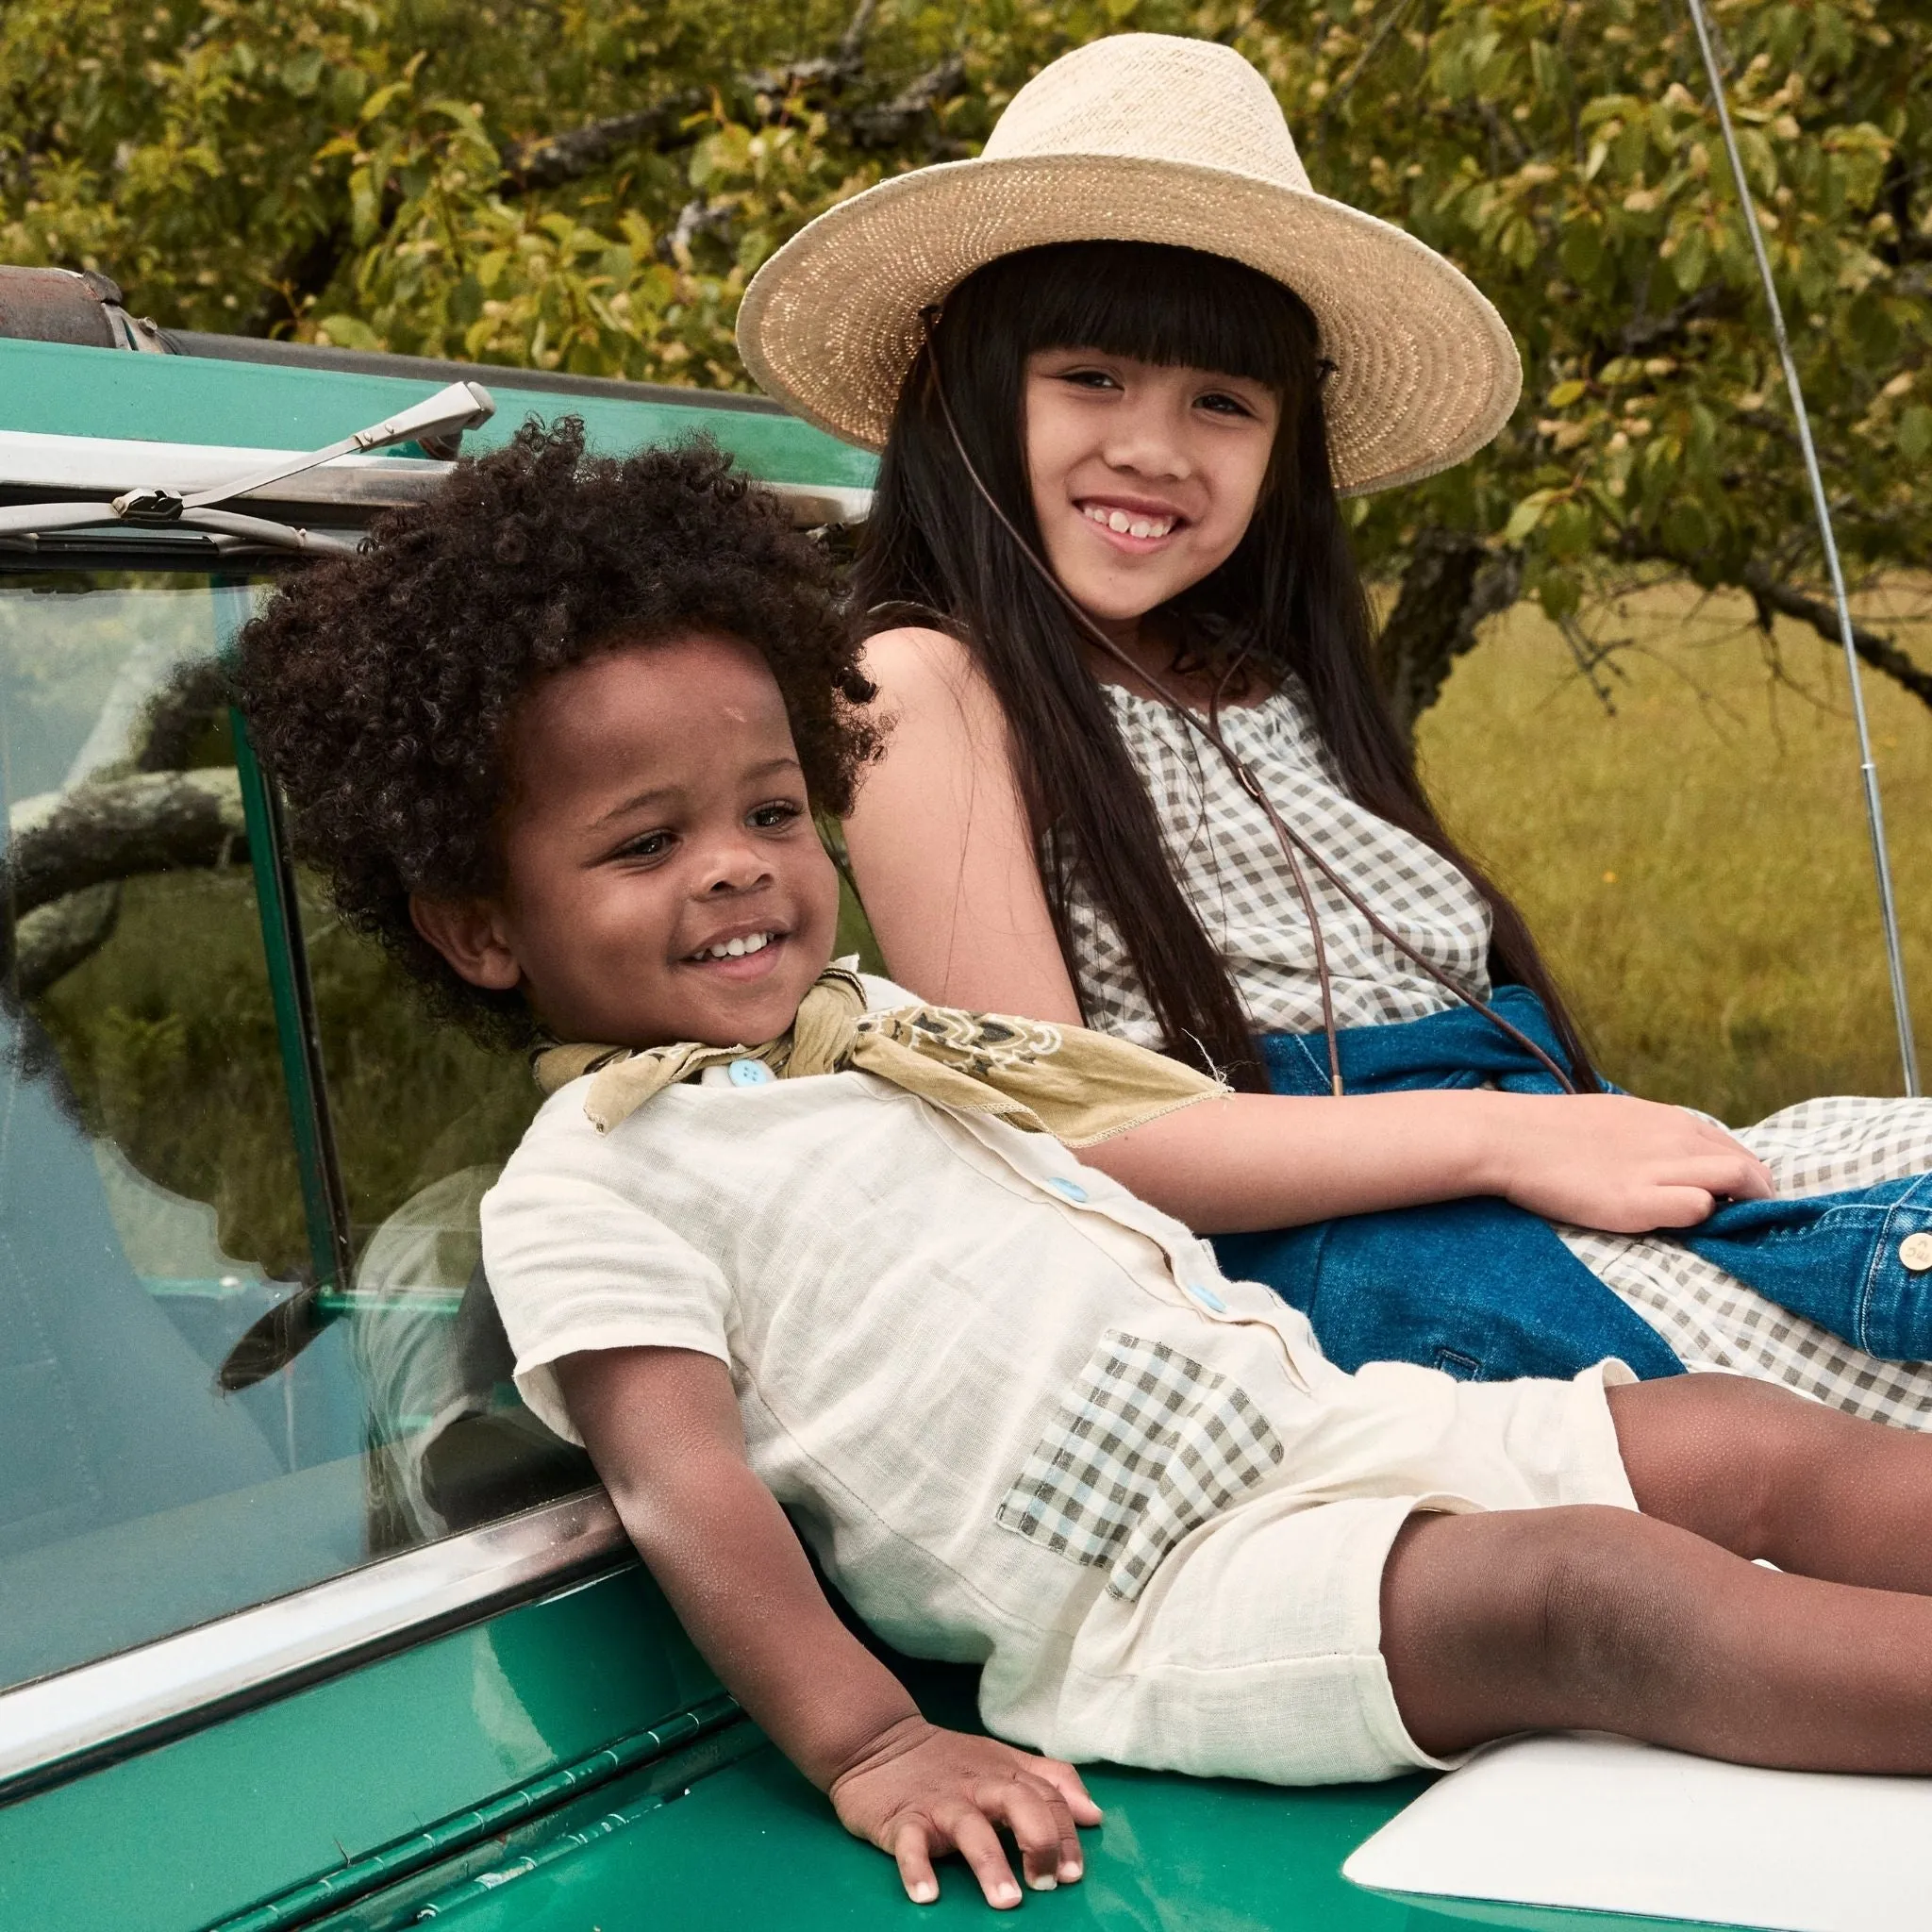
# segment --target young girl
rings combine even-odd
[[[1443,832],[1369,677],[1369,624],[1336,496],[1416,479],[1470,455],[1507,419],[1521,384],[1514,346],[1490,304],[1450,265],[1395,229],[1312,193],[1266,83],[1228,48],[1137,34],[1096,42],[1054,63],[1015,97],[980,158],[899,176],[827,213],[772,259],[746,296],[740,338],[764,387],[822,426],[885,451],[857,586],[877,626],[867,658],[894,729],[847,829],[857,879],[893,977],[935,1001],[1088,1024],[1208,1063],[1283,1100],[1271,1232],[1209,1173],[1144,1146],[1102,1158],[1129,1187],[1217,1237],[1229,1271],[1268,1280],[1306,1310],[1338,1361],[1408,1357],[1474,1377],[1569,1374],[1609,1353],[1651,1375],[1721,1366],[1791,1384],[1859,1413],[1915,1423],[1932,1408],[1932,1106],[1865,1100],[1812,1101],[1733,1138],[1687,1111],[1604,1094],[1522,918]]]

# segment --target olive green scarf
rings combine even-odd
[[[858,975],[836,965],[823,974],[804,999],[791,1031],[761,1045],[722,1047],[688,1042],[641,1051],[597,1045],[557,1045],[538,1050],[532,1063],[546,1093],[590,1073],[584,1112],[599,1132],[608,1132],[660,1091],[716,1065],[750,1058],[761,1061],[782,1079],[858,1069],[952,1110],[997,1116],[1026,1131],[1048,1133],[1075,1148],[1104,1140],[1226,1089],[1206,1075],[1147,1050],[1089,1029],[926,1006],[870,1012]]]

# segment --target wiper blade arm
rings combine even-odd
[[[378,424],[317,451],[277,458],[273,464],[243,472],[212,486],[184,493],[160,486],[139,486],[107,501],[69,502],[0,508],[0,537],[31,537],[115,523],[143,529],[184,528],[299,550],[354,551],[356,541],[212,507],[304,474],[342,456],[367,453],[410,440],[453,436],[489,420],[496,408],[488,391],[478,384],[460,380]]]

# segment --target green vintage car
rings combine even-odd
[[[155,331],[122,313],[109,284],[16,272],[0,276],[0,1919],[4,1932],[262,1932],[280,1927],[649,1928],[910,1924],[891,1862],[856,1841],[724,1695],[636,1562],[587,1463],[518,1406],[478,1266],[476,1203],[535,1105],[525,1069],[425,1025],[389,963],[338,923],[290,856],[278,806],[222,691],[221,654],[268,585],[435,484],[453,453],[498,444],[527,415],[579,414],[607,451],[706,433],[824,527],[863,515],[871,461],[754,399]],[[1024,1901],[1029,1924],[1224,1932],[1402,1927],[1470,1914],[1353,1889],[1340,1865],[1421,1783],[1293,1792],[1096,1768],[1091,1781],[1107,1812],[1083,1885]],[[971,1724],[971,1674],[899,1662],[933,1714]],[[935,1919],[986,1924],[974,1886],[953,1866]],[[1513,1911],[1507,1924],[1553,1926],[1569,1914]],[[298,455],[342,441],[347,453],[311,468]]]

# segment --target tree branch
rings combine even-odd
[[[595,170],[626,147],[649,147],[662,153],[695,142],[713,98],[708,89],[683,90],[648,108],[595,121],[575,130],[510,142],[502,150],[504,193],[518,194],[560,187]],[[728,88],[760,102],[760,119],[771,120],[798,92],[817,90],[836,96],[864,72],[864,46],[876,12],[877,0],[860,0],[834,52],[737,75]],[[964,80],[964,60],[954,53],[910,81],[891,100],[827,111],[828,121],[861,148],[891,147],[904,142],[939,102],[958,92]]]
[[[21,999],[33,1000],[98,950],[113,935],[120,912],[121,888],[117,881],[92,887],[44,905],[19,920],[15,934],[12,991]]]
[[[1318,142],[1324,137],[1329,125],[1350,94],[1358,79],[1386,42],[1407,15],[1414,0],[1396,0],[1353,64],[1322,103],[1318,116],[1316,133]]]
[[[855,65],[862,60],[864,43],[876,15],[878,0],[860,0],[841,40],[838,52],[841,58]]]
[[[1755,561],[1744,566],[1741,582],[1753,598],[1761,626],[1769,631],[1773,612],[1808,624],[1819,635],[1835,643],[1842,641],[1836,607],[1808,596],[1796,588],[1773,576],[1769,570]],[[1853,643],[1858,658],[1896,682],[1928,708],[1932,708],[1932,674],[1919,667],[1907,653],[1892,641],[1854,624],[1852,631]]]
[[[1622,330],[1617,346],[1619,355],[1629,357],[1650,353],[1680,340],[1695,321],[1713,318],[1738,306],[1728,290],[1718,282],[1701,288],[1659,316],[1641,312],[1633,316]]]
[[[686,125],[708,110],[710,97],[704,90],[691,89],[670,96],[650,108],[596,121],[570,132],[510,142],[502,152],[504,192],[514,194],[557,188],[593,171],[625,147],[648,146],[661,151],[689,143],[696,139],[696,129]]]
[[[964,83],[965,64],[959,54],[949,55],[909,83],[889,102],[858,108],[843,119],[853,143],[861,148],[890,148],[903,143],[940,102],[957,93]]]

